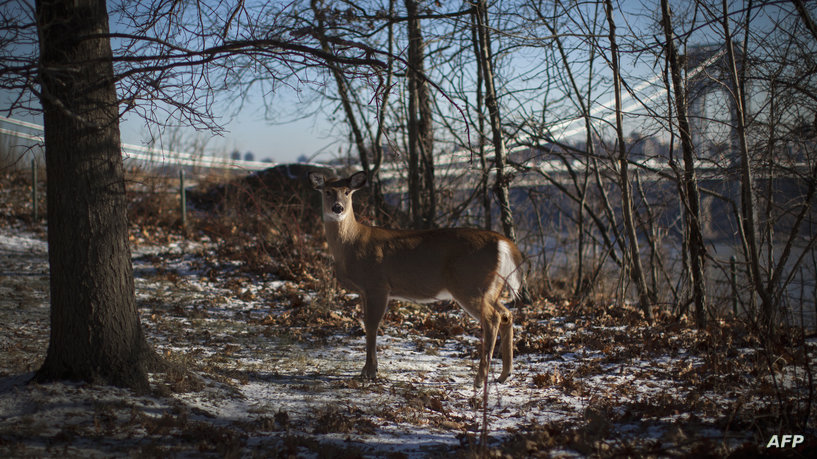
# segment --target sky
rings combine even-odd
[[[249,101],[235,117],[227,116],[221,120],[226,131],[219,135],[206,131],[187,130],[187,137],[191,138],[195,136],[208,140],[208,150],[214,155],[225,155],[237,150],[243,157],[248,152],[252,153],[256,161],[268,159],[276,163],[295,162],[302,156],[319,159],[329,159],[338,149],[336,138],[330,135],[329,127],[320,115],[293,121],[288,119],[272,120],[265,119],[262,105],[253,106],[253,101]],[[150,139],[145,122],[141,117],[131,116],[121,124],[122,142],[132,144],[144,144]]]
[[[278,105],[272,112],[285,114],[274,120],[266,119],[262,97],[251,97],[244,101],[240,110],[230,107],[217,107],[223,110],[224,116],[220,121],[225,130],[221,136],[189,129],[188,137],[206,140],[211,154],[227,155],[236,150],[243,156],[248,152],[252,152],[255,160],[270,160],[274,162],[292,162],[304,157],[320,160],[335,157],[344,141],[338,138],[337,129],[333,132],[332,126],[325,113],[305,116],[315,110],[303,100],[297,91],[309,92],[313,88],[305,87],[295,89],[283,84],[278,87],[271,103]],[[143,119],[132,114],[121,123],[122,142],[144,146],[149,140],[148,130]],[[7,105],[8,95],[0,94],[0,110]],[[631,20],[644,20],[644,15],[630,15]],[[26,121],[41,122],[35,117],[20,117]],[[574,134],[573,126],[563,126],[566,131]]]
[[[242,152],[252,151],[257,161],[268,158],[276,162],[292,162],[302,156],[323,158],[327,158],[337,151],[337,140],[330,135],[327,124],[321,120],[319,115],[304,119],[289,122],[277,123],[265,120],[262,114],[249,112],[241,114],[237,120],[227,125],[228,131],[225,135],[224,140],[232,150],[236,149]]]
[[[276,113],[287,113],[275,119],[266,119],[262,96],[250,97],[242,101],[237,100],[234,95],[224,95],[225,101],[215,106],[214,110],[222,118],[216,121],[225,129],[221,135],[187,128],[184,137],[191,140],[206,141],[210,153],[221,156],[227,155],[236,150],[243,156],[248,152],[252,152],[255,160],[260,161],[267,159],[276,162],[292,162],[301,157],[320,159],[330,159],[338,154],[337,132],[333,132],[324,114],[305,116],[316,110],[302,101],[298,91],[308,94],[311,88],[293,88],[285,84],[280,84],[270,102],[281,105],[272,111]],[[148,146],[151,136],[145,120],[135,114],[126,114],[120,125],[122,143]],[[18,94],[0,90],[0,115],[7,116],[7,109]],[[42,115],[17,111],[11,114],[12,118],[42,125]],[[31,54],[31,41],[20,43],[18,53]],[[12,3],[3,8],[3,12],[12,11],[16,4]],[[117,21],[111,21],[112,30],[116,32]],[[22,130],[28,134],[40,134],[35,130]],[[13,128],[0,122],[0,128]],[[243,104],[239,111],[235,107],[239,103]],[[185,151],[183,143],[180,150]],[[156,133],[156,126],[151,129]]]
[[[219,121],[224,126],[224,133],[216,134],[209,131],[197,131],[191,128],[184,129],[182,146],[172,145],[171,149],[185,151],[185,143],[193,140],[206,141],[208,153],[218,156],[225,156],[237,150],[243,156],[250,151],[256,161],[270,160],[276,163],[296,162],[299,158],[304,157],[318,161],[331,159],[337,155],[340,144],[325,116],[319,113],[305,118],[295,120],[282,117],[277,120],[265,119],[263,106],[257,101],[246,101],[242,109],[235,113],[233,109]],[[150,139],[150,134],[144,119],[136,115],[127,115],[120,124],[121,137],[122,143],[148,146]],[[17,112],[12,115],[13,118],[42,125],[42,118],[40,114],[28,114]],[[289,96],[290,88],[282,88],[280,97],[297,110],[298,106]],[[0,111],[9,106],[12,95],[4,91],[0,96]],[[0,122],[0,127],[10,129],[18,129]],[[31,130],[23,129],[27,133],[40,134]]]

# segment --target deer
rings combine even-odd
[[[479,367],[474,380],[475,387],[479,388],[487,378],[498,332],[501,338],[502,370],[497,382],[503,383],[512,372],[513,350],[513,320],[511,312],[500,301],[506,286],[513,298],[519,298],[524,279],[521,268],[523,257],[516,244],[501,234],[492,231],[470,228],[448,228],[421,230],[391,229],[363,224],[357,221],[353,208],[352,195],[367,184],[367,173],[359,172],[345,178],[332,181],[320,172],[310,172],[308,178],[312,187],[321,193],[324,230],[329,250],[334,260],[335,274],[341,286],[359,294],[362,304],[366,357],[360,377],[376,380],[378,367],[376,352],[377,332],[391,299],[408,300],[419,304],[452,299],[480,323],[482,332]]]

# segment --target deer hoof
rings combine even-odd
[[[376,367],[372,367],[367,365],[363,369],[361,373],[361,377],[364,379],[376,379],[377,377],[377,369]]]

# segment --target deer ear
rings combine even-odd
[[[316,172],[309,172],[308,177],[309,181],[314,189],[319,190],[323,188],[325,184],[325,180],[326,180],[324,175]]]
[[[367,180],[367,174],[362,171],[357,173],[356,173],[349,178],[349,187],[354,190],[360,189],[366,184]]]

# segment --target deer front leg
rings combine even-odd
[[[375,379],[377,375],[377,369],[376,344],[378,328],[385,314],[388,303],[388,293],[384,291],[370,291],[362,294],[363,302],[364,326],[366,337],[366,361],[361,374],[362,378]]]

